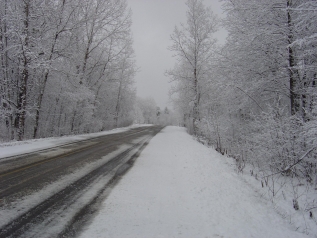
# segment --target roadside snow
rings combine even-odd
[[[23,141],[19,141],[4,143],[0,143],[0,159],[6,157],[13,156],[21,154],[33,152],[35,151],[49,148],[65,144],[82,140],[88,139],[105,135],[118,133],[127,131],[132,128],[148,126],[153,126],[151,125],[145,125],[137,124],[128,127],[113,129],[114,130],[105,131],[94,133],[71,136],[58,137],[46,138],[36,139]]]
[[[151,140],[131,169],[122,179],[104,202],[101,210],[92,223],[81,235],[81,237],[190,237],[257,237],[309,237],[297,231],[285,220],[278,215],[271,206],[260,199],[253,190],[242,181],[225,162],[224,158],[215,151],[204,146],[195,141],[187,134],[183,128],[173,127],[168,127]]]

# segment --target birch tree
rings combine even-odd
[[[217,29],[217,19],[210,9],[205,6],[201,0],[188,0],[186,4],[188,8],[187,15],[187,23],[175,28],[173,33],[171,36],[172,45],[169,49],[173,51],[178,62],[174,69],[168,71],[167,74],[171,77],[172,81],[175,81],[181,85],[186,84],[188,89],[189,89],[187,93],[190,95],[190,103],[193,110],[190,112],[193,124],[193,133],[196,134],[198,133],[197,125],[200,120],[200,104],[202,95],[203,85],[206,80],[208,68],[213,55],[213,50],[216,42],[212,35]]]

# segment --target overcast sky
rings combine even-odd
[[[173,68],[175,60],[172,56],[172,53],[166,48],[171,45],[170,37],[175,27],[182,22],[186,23],[186,15],[187,7],[185,4],[186,0],[127,0],[129,6],[132,10],[133,14],[132,19],[132,30],[134,41],[134,47],[137,64],[139,71],[136,76],[137,95],[144,98],[151,96],[162,109],[166,106],[172,108],[172,105],[168,104],[169,79],[164,76],[165,70]],[[218,0],[204,0],[205,5],[210,6],[215,13],[220,16],[222,15],[221,5]],[[221,31],[217,34],[220,42],[224,42],[225,36],[224,31]]]

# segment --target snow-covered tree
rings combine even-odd
[[[198,134],[197,125],[200,120],[200,108],[201,98],[204,93],[204,89],[203,85],[207,82],[210,63],[213,56],[214,50],[215,40],[213,36],[217,28],[217,19],[211,10],[203,4],[202,0],[188,0],[186,4],[188,8],[187,15],[187,23],[175,28],[174,32],[171,36],[172,45],[169,49],[174,52],[178,63],[175,65],[174,69],[167,71],[167,73],[176,84],[175,88],[175,92],[181,94],[186,94],[186,103],[190,104],[191,111],[185,113],[190,114],[193,124],[193,132]]]
[[[1,140],[32,138],[66,134],[96,131],[133,122],[132,111],[135,95],[133,80],[135,68],[131,35],[131,15],[125,0],[116,1],[110,0],[83,1],[79,0],[67,1],[62,0],[50,1],[39,0],[29,1],[16,1],[0,0],[0,61],[1,67],[0,78],[1,82],[0,111],[1,115],[0,120]]]
[[[294,176],[308,183],[312,182],[316,175],[316,120],[316,26],[317,6],[315,1],[307,0],[288,0],[284,1],[274,0],[223,0],[223,8],[227,14],[222,24],[228,31],[227,43],[215,51],[213,56],[204,69],[204,76],[200,83],[200,90],[204,90],[199,101],[199,118],[197,128],[192,131],[198,136],[202,136],[220,152],[229,154],[236,158],[238,167],[242,172],[244,163],[248,162],[258,169],[263,176],[270,176],[277,173],[283,176]],[[190,129],[191,125],[189,118],[194,114],[193,93],[193,83],[189,80],[194,75],[184,58],[179,58],[176,67],[169,72],[173,82],[171,93],[177,111],[183,116],[183,125]],[[272,189],[273,197],[277,192]]]

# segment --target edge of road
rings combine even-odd
[[[124,131],[117,131],[111,132],[111,130],[109,131],[103,131],[105,132],[109,132],[109,134],[99,135],[94,136],[89,138],[77,139],[75,139],[72,141],[67,142],[58,144],[59,145],[53,145],[48,147],[35,149],[29,152],[6,156],[4,157],[0,157],[0,162],[4,161],[18,157],[32,155],[30,154],[45,152],[64,146],[66,146],[74,144],[81,142],[85,142],[93,140],[97,138],[111,135],[116,134],[125,133],[135,129],[143,128],[144,129],[142,130],[132,134],[134,134],[139,133],[145,130],[144,128],[152,127],[150,126],[141,126],[139,127],[133,127],[128,129]],[[84,135],[83,136],[87,136],[90,134],[82,134]],[[78,135],[78,136],[82,136],[82,135]],[[156,125],[151,125],[154,126]]]

